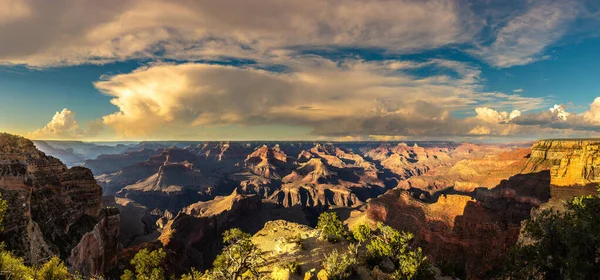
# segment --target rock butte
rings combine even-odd
[[[105,204],[115,208],[102,209],[101,190],[88,169],[80,167],[68,168],[58,160],[38,151],[31,141],[2,133],[0,137],[0,190],[10,205],[2,236],[9,248],[32,263],[37,263],[51,255],[60,255],[72,267],[86,274],[114,271],[115,266],[125,267],[138,249],[164,247],[168,254],[170,272],[181,273],[190,267],[207,268],[220,248],[220,236],[227,228],[238,227],[255,234],[253,239],[276,259],[283,260],[285,253],[307,257],[306,268],[317,268],[320,259],[310,255],[311,251],[297,253],[291,245],[266,238],[278,232],[294,234],[302,230],[309,240],[314,230],[304,225],[314,225],[317,213],[326,209],[335,209],[349,225],[359,222],[383,222],[401,230],[411,231],[430,259],[443,271],[471,279],[485,279],[501,264],[502,258],[519,237],[521,222],[529,217],[536,207],[559,207],[561,199],[592,192],[599,179],[600,140],[539,140],[530,148],[514,148],[498,145],[453,144],[448,142],[398,143],[328,143],[290,142],[266,145],[258,142],[186,144],[184,149],[151,142],[140,143],[137,151],[129,147],[123,154],[99,156],[84,163],[94,170],[105,195]],[[317,243],[315,250],[326,248]]]

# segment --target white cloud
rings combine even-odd
[[[103,129],[103,123],[96,121],[88,123],[89,128],[86,130],[82,129],[75,118],[75,112],[65,108],[61,112],[56,112],[50,122],[43,127],[28,134],[28,138],[47,140],[59,140],[80,138],[84,136],[93,136]]]
[[[476,118],[483,121],[487,123],[491,123],[495,124],[502,123],[506,123],[515,118],[521,116],[521,111],[517,110],[513,110],[513,111],[509,113],[505,111],[499,111],[486,107],[479,107],[475,109],[477,114]]]
[[[160,134],[163,127],[186,129],[190,126],[241,125],[255,125],[272,124],[310,127],[315,135],[422,135],[467,133],[466,129],[453,124],[452,112],[468,109],[472,104],[502,104],[511,102],[533,104],[541,104],[544,100],[494,93],[478,94],[479,71],[461,63],[442,60],[434,60],[418,64],[399,61],[368,62],[360,60],[346,60],[342,63],[317,57],[289,60],[290,71],[283,73],[271,72],[253,68],[194,63],[176,65],[162,64],[141,68],[131,73],[112,76],[96,83],[96,87],[113,98],[111,102],[119,108],[119,112],[104,117],[104,123],[114,128],[121,137],[149,136]],[[403,67],[422,67],[426,65],[451,68],[460,75],[454,78],[443,75],[418,78],[397,70]],[[515,117],[514,112],[506,117]]]
[[[35,131],[29,134],[29,137],[37,139],[65,139],[78,138],[83,132],[78,123],[75,119],[75,113],[65,107],[62,111],[56,112],[51,121],[47,125],[42,128]]]
[[[558,119],[564,121],[566,121],[571,114],[571,113],[565,111],[565,107],[566,106],[562,105],[555,104],[554,107],[549,109],[550,112]]]
[[[513,90],[514,93],[522,93],[524,90],[520,88],[518,89]]]
[[[558,41],[567,31],[570,25],[575,19],[579,13],[581,8],[580,4],[576,1],[549,1],[535,0],[529,2],[525,12],[509,19],[506,24],[497,30],[493,42],[489,45],[484,45],[471,52],[493,65],[499,67],[509,67],[517,65],[524,65],[548,57],[544,52],[548,46]]]
[[[600,97],[597,97],[590,105],[590,110],[587,111],[583,113],[583,117],[585,121],[591,124],[600,125]]]

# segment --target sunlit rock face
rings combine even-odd
[[[586,186],[600,183],[600,140],[541,140],[534,143],[530,159],[522,172],[530,172],[540,170],[550,170],[551,184],[555,186]]]
[[[39,264],[46,261],[50,256],[58,255],[65,261],[84,236],[95,228],[103,228],[102,223],[98,224],[102,207],[101,190],[89,169],[80,167],[67,168],[62,162],[37,150],[32,142],[24,138],[0,133],[0,192],[9,205],[4,222],[4,231],[0,234],[0,238],[13,253],[24,258],[28,263]],[[95,249],[100,254],[99,250],[116,250],[116,243]]]
[[[168,249],[178,253],[179,259],[189,267],[199,266],[202,267],[208,267],[218,251],[220,245],[219,241],[222,233],[229,228],[243,224],[245,219],[258,214],[262,206],[260,197],[253,195],[243,195],[235,192],[228,196],[220,196],[210,201],[204,202],[197,202],[185,208],[174,218],[166,223],[159,238],[160,242]]]
[[[522,221],[530,217],[536,207],[560,207],[560,200],[594,192],[593,188],[600,180],[599,167],[600,141],[584,140],[544,140],[535,142],[531,149],[517,149],[495,153],[489,153],[482,157],[461,160],[450,166],[439,167],[424,174],[401,181],[398,188],[370,201],[367,213],[371,220],[384,222],[402,230],[414,232],[417,240],[434,263],[445,270],[460,274],[469,279],[486,279],[500,266],[507,251],[518,239]]]
[[[488,151],[485,156],[461,160],[450,166],[441,167],[420,176],[414,176],[399,183],[400,187],[370,201],[368,206],[367,215],[371,220],[384,222],[398,229],[413,232],[416,240],[433,262],[448,274],[453,274],[469,279],[486,279],[501,265],[508,250],[518,239],[522,221],[528,218],[532,209],[546,203],[550,198],[550,172],[546,170],[524,173],[520,173],[529,161],[530,149],[518,149],[507,151],[501,149],[495,152]]]

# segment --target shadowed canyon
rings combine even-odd
[[[278,241],[278,227],[282,234],[304,234],[310,240],[320,212],[335,211],[349,228],[361,223],[381,222],[396,229],[413,233],[417,244],[440,273],[464,279],[487,279],[498,269],[508,251],[519,239],[523,221],[542,208],[560,208],[562,200],[578,195],[593,193],[600,180],[600,140],[541,140],[529,145],[502,145],[442,142],[146,142],[107,146],[92,143],[31,141],[17,136],[0,134],[0,192],[8,204],[4,229],[0,235],[6,247],[29,263],[38,264],[54,254],[66,261],[71,269],[87,276],[102,275],[109,279],[117,278],[136,252],[143,248],[163,248],[168,254],[168,270],[175,274],[187,273],[190,267],[209,269],[222,245],[220,237],[225,230],[236,227],[252,234],[262,247],[269,248]],[[311,245],[328,251],[336,248],[315,241]],[[307,268],[318,268],[319,264],[313,260],[304,263]],[[296,252],[295,259],[316,257]]]

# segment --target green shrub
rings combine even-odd
[[[127,269],[121,277],[122,280],[162,280],[166,279],[164,269],[163,267],[166,256],[166,252],[161,248],[161,249],[150,251],[147,249],[143,249],[138,252],[130,262],[135,268],[135,273]]]
[[[4,250],[0,246],[0,279],[5,279],[26,280],[33,279],[34,273],[33,269],[24,265],[23,258],[18,258],[14,256],[9,252]]]
[[[371,229],[368,225],[364,224],[360,224],[352,230],[352,234],[355,240],[361,243],[363,243],[371,239],[373,233]]]
[[[337,242],[343,240],[347,234],[347,233],[342,222],[337,215],[333,212],[324,212],[319,216],[318,221],[317,228],[322,231],[322,237],[326,240],[330,242]]]
[[[181,276],[181,280],[199,280],[204,279],[204,274],[200,272],[193,268],[192,268],[191,272],[187,274],[185,274]]]
[[[213,264],[214,268],[208,273],[207,278],[212,279],[229,279],[233,280],[251,278],[260,278],[263,273],[259,270],[266,262],[262,256],[262,252],[256,245],[252,243],[250,234],[242,232],[240,229],[235,228],[227,231],[223,234],[223,240],[226,245],[221,254],[217,256]]]
[[[505,272],[507,277],[513,279],[600,279],[600,220],[599,216],[600,210],[600,187],[596,195],[592,195],[577,197],[566,203],[567,212],[559,212],[551,210],[546,210],[527,221],[523,230],[524,241],[517,244],[513,249],[509,257]]]
[[[67,268],[63,262],[58,257],[54,256],[39,269],[36,273],[37,277],[34,279],[47,280],[69,280],[74,278],[69,272]]]
[[[288,270],[290,273],[299,275],[301,274],[301,270],[300,265],[298,261],[292,261],[284,265],[284,268]]]
[[[7,208],[7,203],[6,201],[2,199],[2,195],[0,192],[0,231],[4,230],[3,229],[3,223],[5,215]]]
[[[375,263],[384,258],[388,258],[393,261],[396,267],[394,274],[394,279],[430,279],[434,276],[431,269],[431,266],[422,252],[421,248],[411,249],[410,243],[413,238],[412,233],[398,231],[389,226],[378,223],[378,233],[374,235],[367,247],[368,255],[370,259],[371,263]]]
[[[322,265],[326,273],[329,280],[338,280],[349,279],[353,274],[356,267],[358,263],[357,259],[349,254],[342,254],[338,253],[338,251],[334,249],[330,254],[325,256],[325,260]]]

